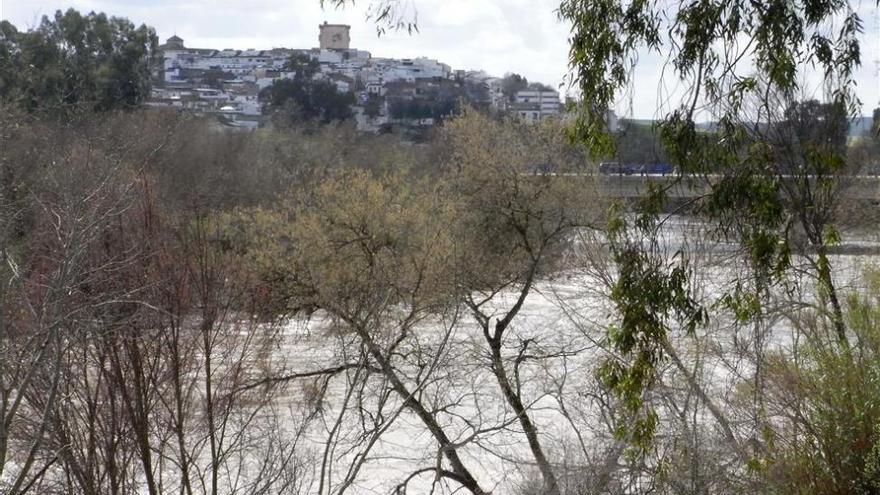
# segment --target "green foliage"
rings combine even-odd
[[[763,5],[736,0],[717,2],[690,1],[674,7],[639,0],[590,2],[567,0],[560,5],[560,16],[573,23],[570,58],[574,78],[585,97],[571,135],[584,141],[595,154],[607,154],[613,143],[607,136],[603,113],[631,80],[631,71],[640,50],[669,50],[668,55],[676,74],[688,88],[679,108],[666,115],[659,129],[669,159],[685,173],[721,173],[721,180],[716,182],[703,210],[714,220],[721,220],[723,231],[741,230],[752,259],[764,270],[784,266],[787,247],[787,207],[806,208],[803,204],[785,204],[786,195],[796,202],[801,194],[811,195],[821,206],[802,219],[813,244],[819,244],[828,222],[826,200],[832,196],[833,182],[822,179],[844,170],[843,148],[846,132],[846,116],[855,112],[857,102],[852,93],[852,71],[859,63],[857,37],[861,30],[860,19],[841,2]],[[791,103],[798,88],[797,71],[814,63],[824,70],[825,78],[836,86],[831,104],[813,102]],[[698,132],[694,120],[697,107],[710,104],[720,115],[717,129],[710,134]],[[777,176],[795,173],[820,177],[807,187],[817,191],[782,191]],[[757,70],[746,75],[731,59],[731,49],[737,57],[752,56]],[[842,19],[841,29],[830,32],[829,19]],[[751,40],[747,47],[739,47],[742,39]],[[668,33],[668,39],[661,40],[660,32]],[[745,210],[747,220],[737,221]],[[773,113],[782,105],[785,113]],[[754,106],[758,114],[747,116]]]
[[[692,0],[676,5],[639,0],[563,0],[559,9],[559,16],[573,24],[569,59],[574,79],[584,98],[580,119],[575,129],[576,135],[597,146],[607,143],[598,136],[605,135],[604,112],[614,101],[618,92],[628,85],[640,50],[661,51],[670,46],[668,57],[677,76],[690,85],[681,107],[690,121],[701,95],[711,101],[725,100],[738,110],[743,95],[755,91],[754,78],[791,95],[798,87],[798,69],[814,64],[824,71],[825,79],[839,83],[835,98],[851,113],[856,109],[852,91],[852,72],[860,64],[858,36],[862,29],[860,17],[844,1],[824,2],[811,1],[758,3],[739,0],[712,1]],[[755,64],[754,74],[740,74],[753,70],[734,64],[739,56],[750,56]],[[839,20],[837,29],[830,27],[832,18]],[[746,45],[739,42],[744,39],[750,40]],[[597,153],[607,150],[593,148]]]
[[[377,0],[367,3],[366,19],[375,22],[377,34],[381,36],[386,33],[388,29],[395,30],[404,30],[411,35],[419,30],[416,20],[416,14],[412,2],[402,2],[398,0]],[[331,5],[338,9],[355,4],[355,0],[319,0],[320,6]]]
[[[563,165],[571,146],[550,122],[527,126],[515,120],[499,122],[471,110],[447,123],[439,139],[450,148],[442,171],[422,178],[411,170],[391,169],[374,171],[330,170],[307,187],[290,191],[278,207],[249,209],[231,223],[230,244],[242,246],[272,289],[290,296],[294,308],[317,306],[338,313],[355,314],[359,304],[385,304],[418,305],[418,311],[444,311],[449,303],[475,291],[493,294],[552,271],[559,252],[567,247],[573,230],[587,225],[589,210],[582,186],[545,177],[523,174],[536,160]]]
[[[865,467],[863,477],[866,482],[866,487],[869,493],[880,493],[880,423],[875,428],[874,433],[877,439],[873,447],[865,460]]]
[[[264,108],[267,113],[276,114],[281,120],[289,125],[298,122],[314,121],[324,123],[349,119],[352,115],[350,106],[356,102],[353,93],[340,93],[332,82],[315,78],[319,71],[318,62],[303,54],[293,54],[286,65],[286,69],[295,72],[294,78],[278,80],[261,92],[260,99],[267,102]]]
[[[573,25],[570,41],[569,62],[576,82],[584,97],[578,120],[572,129],[573,137],[584,141],[596,155],[611,155],[613,146],[606,126],[605,113],[615,99],[617,91],[628,82],[630,72],[636,61],[636,49],[643,45],[655,49],[660,46],[660,13],[655,11],[653,2],[638,0],[627,2],[615,0],[586,1],[581,0],[562,0],[558,14]]]
[[[91,13],[85,16],[70,8],[65,14],[59,11],[51,18],[44,16],[39,26],[32,31],[20,32],[5,20],[0,25],[0,99],[31,112],[45,112],[63,116],[80,107],[101,111],[132,108],[138,105],[149,95],[151,72],[155,59],[157,40],[154,30],[145,26],[136,27],[126,19]]]
[[[744,288],[741,283],[737,283],[733,291],[723,295],[721,299],[721,304],[732,312],[736,321],[742,325],[755,320],[761,316],[763,307],[760,297],[754,292]]]
[[[430,118],[439,121],[454,114],[459,109],[458,101],[454,99],[440,99],[438,100],[395,100],[390,106],[389,112],[393,118],[404,119],[421,119]]]
[[[850,168],[857,173],[866,174],[880,174],[880,107],[873,110],[872,124],[870,129],[862,136],[858,136],[854,142],[847,151],[847,159],[850,163]]]
[[[701,211],[716,220],[719,231],[722,235],[736,237],[743,247],[750,265],[765,288],[780,277],[789,266],[791,253],[785,236],[788,218],[779,193],[778,178],[752,174],[726,175],[712,186],[712,193],[701,206]]]
[[[610,294],[618,316],[618,323],[610,327],[606,336],[607,342],[619,357],[606,359],[598,370],[598,376],[605,386],[615,394],[627,416],[633,418],[631,424],[622,424],[616,434],[620,438],[627,438],[638,452],[651,451],[657,423],[656,413],[645,403],[644,395],[654,384],[659,366],[665,359],[665,347],[669,345],[670,332],[678,329],[691,336],[708,321],[708,314],[692,294],[687,260],[681,252],[667,257],[659,241],[660,226],[659,215],[664,200],[662,191],[652,187],[634,220],[630,220],[617,208],[611,208],[607,228],[610,250],[618,273]]]
[[[501,83],[502,94],[506,97],[508,101],[513,102],[515,99],[516,92],[527,89],[529,86],[528,80],[524,77],[515,73],[509,73],[504,76]]]
[[[311,308],[321,308],[349,323],[372,321],[385,311],[393,313],[400,304],[413,315],[442,312],[456,292],[452,275],[450,227],[454,211],[452,202],[441,202],[427,181],[410,182],[401,172],[374,177],[364,171],[348,170],[332,174],[310,191],[288,197],[279,208],[246,210],[227,218],[230,239],[239,239],[241,248],[270,291],[286,303],[274,310],[284,313]]]
[[[216,69],[209,69],[204,72],[201,78],[201,83],[206,87],[221,90],[223,89],[223,81],[236,78],[233,73],[214,68]]]
[[[873,109],[872,118],[872,122],[871,133],[875,137],[880,138],[880,107]]]
[[[747,268],[732,292],[722,295],[720,305],[731,310],[740,323],[755,321],[763,316],[763,305],[771,287],[782,280],[791,263],[796,224],[818,254],[816,277],[824,301],[830,301],[840,343],[846,342],[826,248],[838,240],[832,217],[836,197],[834,176],[847,168],[840,144],[846,133],[845,116],[856,112],[852,72],[859,63],[860,20],[845,2],[749,2],[744,0],[690,1],[674,4],[635,0],[562,0],[559,16],[573,24],[569,57],[573,80],[584,96],[569,134],[600,156],[611,155],[615,144],[606,127],[605,112],[632,83],[632,71],[642,51],[663,53],[684,90],[680,102],[659,124],[659,135],[668,159],[685,175],[679,180],[701,182],[710,192],[696,203],[698,212],[708,220],[719,237],[739,243]],[[686,267],[665,264],[655,242],[663,196],[654,196],[638,205],[632,222],[619,213],[609,223],[609,238],[618,273],[612,296],[622,322],[608,332],[608,339],[623,359],[606,365],[600,373],[632,415],[638,415],[644,392],[651,386],[667,335],[669,316],[683,317],[686,331],[705,321],[705,310],[688,297]],[[799,87],[798,72],[809,66],[818,66],[836,90],[829,106],[815,102],[793,103]],[[701,133],[695,122],[698,111],[709,108],[718,116],[717,128]],[[748,56],[755,64],[746,69],[735,61]],[[836,31],[831,28],[833,18],[842,21]]]
[[[642,124],[626,120],[620,122],[621,131],[614,136],[616,152],[614,159],[622,163],[650,164],[655,163],[667,163],[668,159],[662,145],[660,137],[656,129],[651,124]]]
[[[568,142],[560,132],[559,124],[549,121],[527,125],[517,119],[497,120],[469,109],[444,125],[440,139],[449,146],[450,155],[446,161],[444,178],[448,184],[447,195],[460,203],[459,214],[456,224],[462,282],[471,289],[491,295],[511,285],[517,285],[533,276],[547,276],[556,268],[560,252],[568,247],[575,229],[587,228],[595,223],[596,201],[578,181],[560,181],[551,175],[534,174],[535,167],[540,166],[550,172],[569,169],[580,162],[582,150]]]
[[[838,156],[845,153],[849,128],[849,122],[845,108],[839,102],[829,103],[821,103],[815,99],[793,103],[786,109],[783,120],[779,125],[783,127],[783,131],[791,134],[798,144],[806,148],[811,152],[820,153],[824,150]]]
[[[383,101],[381,97],[374,95],[370,95],[364,105],[364,111],[367,116],[371,118],[377,117],[381,112]]]
[[[303,83],[310,81],[320,72],[320,65],[318,61],[306,54],[300,53],[294,53],[286,62],[284,66],[285,70],[294,72],[294,80]]]
[[[771,389],[768,394],[784,422],[778,425],[776,441],[770,450],[770,468],[765,472],[769,483],[779,494],[875,494],[880,486],[877,463],[880,441],[880,318],[880,303],[876,273],[868,273],[867,278],[873,282],[867,294],[849,296],[846,307],[847,326],[855,337],[851,346],[844,348],[838,347],[835,335],[824,332],[820,316],[814,315],[802,330],[805,337],[799,348],[797,362],[781,358],[771,361],[770,373]]]

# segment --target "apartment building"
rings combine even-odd
[[[530,90],[517,91],[512,108],[518,116],[528,122],[534,122],[559,115],[561,106],[559,94],[557,91],[548,89],[538,90]]]

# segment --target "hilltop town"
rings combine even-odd
[[[330,0],[189,1],[69,0],[73,7],[31,21],[33,13],[60,0],[4,1],[0,23],[0,495],[741,495],[880,495],[880,93],[879,74],[860,72],[880,37],[859,16],[880,18],[879,2],[754,2],[522,1]],[[519,75],[461,71],[432,58],[386,59],[353,47],[350,26],[324,23],[325,14],[355,19],[364,11],[377,30],[413,29],[381,40],[383,55],[424,55],[498,71],[530,64],[529,74],[553,70],[568,55],[564,111],[557,91]],[[173,23],[185,24],[203,40],[225,40],[217,46],[274,46],[277,34],[302,25],[315,48],[209,49],[189,34],[171,36]],[[99,5],[143,18],[75,10]]]
[[[400,59],[375,57],[369,52],[350,47],[350,25],[325,23],[319,26],[319,46],[311,49],[276,48],[268,50],[190,48],[175,34],[159,47],[161,62],[154,72],[155,83],[148,104],[152,106],[169,106],[217,116],[220,122],[229,127],[251,129],[261,126],[267,121],[266,90],[278,82],[295,79],[297,71],[291,64],[292,56],[308,60],[315,69],[310,78],[330,83],[338,93],[349,97],[351,115],[361,131],[375,132],[396,127],[415,129],[433,126],[452,112],[461,101],[479,109],[514,113],[530,123],[560,114],[561,106],[559,92],[539,83],[529,83],[515,74],[500,78],[481,71],[454,70],[448,65],[431,58]]]

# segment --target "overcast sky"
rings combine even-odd
[[[436,58],[458,69],[482,69],[494,75],[517,72],[532,80],[559,87],[566,73],[569,26],[558,21],[555,12],[560,0],[400,0],[414,3],[420,33],[390,32],[378,38],[374,24],[365,19],[366,0],[357,0],[357,6],[339,10],[329,7],[322,11],[318,0],[0,0],[0,16],[21,28],[35,26],[42,15],[52,15],[55,10],[73,7],[83,12],[102,11],[154,27],[162,41],[176,33],[188,47],[254,49],[278,47],[309,48],[318,45],[318,25],[324,21],[351,24],[352,47],[369,51],[375,56],[400,58],[422,56]],[[863,114],[870,115],[872,107],[880,106],[880,27],[875,0],[854,0],[867,30],[863,40],[863,67],[857,75],[860,96],[864,104]],[[657,58],[645,56],[640,62],[633,93],[620,101],[617,109],[620,114],[641,118],[657,117],[657,101],[674,101],[675,84],[659,85],[661,66]]]

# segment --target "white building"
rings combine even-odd
[[[238,76],[250,75],[253,71],[261,69],[281,69],[294,51],[285,49],[259,50],[250,49],[244,50],[225,49],[221,50],[188,48],[184,46],[184,40],[175,35],[168,39],[165,44],[159,47],[163,54],[163,61],[164,79],[166,83],[175,83],[188,81],[194,71],[219,70]]]
[[[534,122],[547,118],[559,115],[561,105],[558,92],[553,90],[524,90],[516,93],[513,108],[520,117],[529,122]]]
[[[414,59],[406,59],[396,60],[394,65],[390,68],[388,80],[408,80],[442,78],[449,78],[451,73],[451,69],[448,65],[441,63],[438,60],[421,57]]]
[[[342,51],[333,50],[327,49],[322,49],[313,51],[312,58],[322,64],[341,64],[344,60]]]

